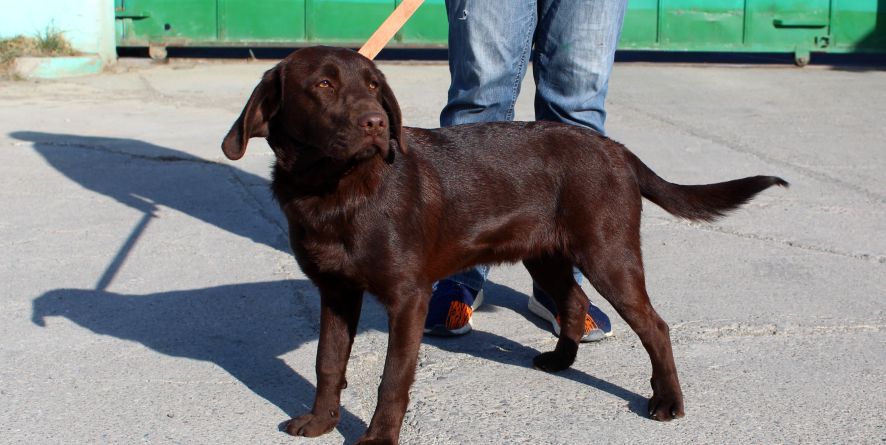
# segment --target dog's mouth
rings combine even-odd
[[[358,161],[365,160],[379,153],[385,159],[388,155],[390,142],[388,137],[377,135],[368,135],[365,136],[359,149],[352,155],[351,159]]]
[[[341,176],[348,176],[354,169],[365,161],[379,154],[382,158],[386,159],[389,154],[388,142],[380,137],[367,137],[367,139],[361,147],[351,154],[345,164],[345,169]]]

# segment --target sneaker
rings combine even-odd
[[[482,291],[475,291],[455,281],[445,279],[438,282],[434,288],[423,333],[434,336],[453,336],[466,334],[472,330],[471,323],[472,313],[482,303],[483,295]]]
[[[598,308],[590,303],[585,319],[584,334],[580,341],[583,342],[594,342],[612,336],[612,330],[610,321],[607,315]],[[528,307],[531,312],[546,320],[552,324],[554,334],[559,337],[560,333],[560,323],[554,303],[545,293],[540,291],[538,288],[534,288],[533,294],[529,299]]]

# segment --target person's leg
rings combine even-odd
[[[485,0],[445,0],[449,23],[449,64],[451,79],[447,104],[441,112],[440,123],[442,127],[468,123],[513,120],[514,106],[529,60],[537,17],[536,0],[509,0],[505,2]]]
[[[627,0],[539,0],[539,18],[533,53],[533,73],[537,87],[535,101],[536,119],[561,122],[590,128],[603,134],[606,115],[604,105],[616,47],[622,26]],[[582,341],[596,341],[611,335],[611,324],[607,314],[590,303],[585,323],[585,331]],[[555,304],[535,283],[528,307],[531,311],[552,323],[554,331],[559,335],[559,325]],[[582,274],[574,267],[573,274],[577,283],[582,284]]]
[[[621,31],[627,0],[540,0],[538,29],[533,55],[533,73],[537,87],[535,102],[536,119],[563,122],[588,127],[603,134],[606,115],[604,105],[617,44]]]
[[[612,331],[611,322],[607,314],[591,302],[589,302],[584,324],[584,332],[581,338],[581,342],[593,342],[601,340],[612,335]],[[529,310],[540,317],[551,323],[554,334],[560,336],[560,324],[559,315],[554,300],[533,281],[533,290],[528,303]],[[573,267],[573,276],[579,286],[582,281],[582,274],[577,268]]]
[[[528,63],[537,16],[536,0],[511,0],[504,2],[485,0],[447,0],[446,5],[449,22],[449,62],[451,81],[447,104],[440,114],[441,127],[470,123],[513,120],[514,106]],[[459,335],[469,332],[472,312],[482,301],[482,288],[489,271],[488,266],[478,266],[435,283],[424,333],[434,335]]]
[[[471,322],[473,311],[483,303],[483,293],[482,289],[489,272],[489,266],[479,265],[434,283],[428,313],[425,321],[424,334],[436,336],[452,336],[466,334],[472,329]]]

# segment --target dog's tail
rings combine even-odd
[[[744,204],[760,192],[774,185],[789,187],[788,182],[776,176],[755,176],[707,185],[683,185],[670,183],[660,177],[631,152],[626,151],[629,160],[633,165],[642,195],[675,216],[697,221],[713,221]]]

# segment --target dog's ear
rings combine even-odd
[[[387,81],[382,78],[381,89],[382,105],[387,114],[389,122],[391,144],[396,146],[402,154],[407,154],[407,147],[405,141],[402,136],[403,132],[402,127],[402,117],[399,105]]]
[[[232,160],[240,159],[245,153],[249,138],[255,137],[268,137],[268,121],[279,111],[282,94],[281,73],[282,67],[279,65],[267,71],[247,102],[241,114],[223,140],[222,149],[225,155]]]

